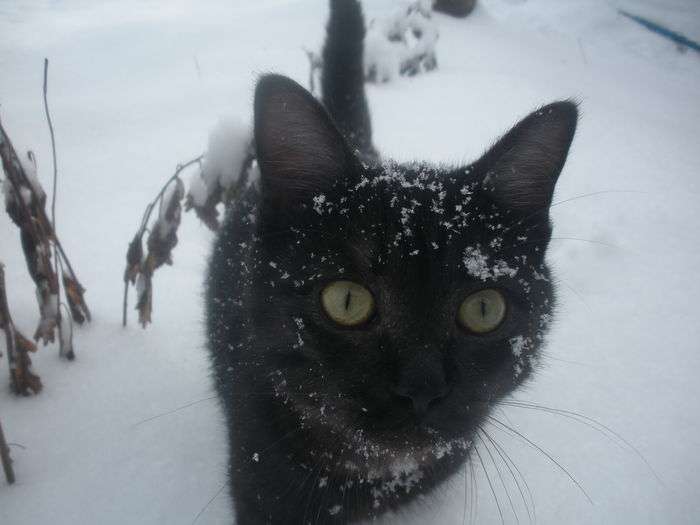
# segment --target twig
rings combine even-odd
[[[147,211],[143,219],[141,227],[141,235],[144,232],[150,218],[150,214],[157,204],[170,184],[179,177],[180,173],[187,168],[195,164],[200,163],[204,156],[205,155],[201,155],[183,164],[179,164],[173,174],[164,185],[151,203],[147,206]]]
[[[45,205],[46,196],[36,180],[31,180],[25,171],[11,142],[0,121],[0,155],[5,173],[13,189],[6,197],[6,209],[13,221],[20,229],[23,249],[29,272],[36,285],[41,318],[35,336],[35,340],[42,339],[45,344],[54,340],[54,329],[56,324],[54,303],[58,301],[58,278],[51,265],[51,242],[52,232],[50,223],[42,212]],[[29,160],[35,165],[33,155],[28,153]]]
[[[43,90],[43,98],[45,114],[50,134],[52,150],[53,181],[52,190],[51,219],[51,224],[55,238],[57,238],[56,219],[57,177],[57,160],[54,130],[49,110],[47,97],[48,85],[48,58],[45,58],[44,63]],[[55,315],[59,338],[59,349],[60,355],[65,357],[70,360],[74,360],[75,356],[72,346],[72,329],[69,338],[64,333],[60,304],[56,309],[56,315]],[[60,256],[58,250],[56,241],[53,243],[54,265],[55,276],[59,275]],[[57,278],[58,288],[58,296],[60,301],[61,282]]]
[[[48,78],[48,67],[49,63],[48,58],[45,58],[44,63],[43,92],[43,97],[45,113],[49,129],[52,148],[53,174],[52,207],[51,205],[51,222],[55,234],[56,230],[56,215],[55,210],[57,194],[57,162],[55,140],[54,130],[51,119],[47,100]],[[56,261],[56,272],[58,272],[58,264]]]
[[[323,63],[322,58],[318,54],[311,50],[305,49],[307,48],[302,48],[307,57],[309,64],[309,89],[312,94],[317,97],[320,95],[316,91],[316,71],[322,71],[323,67]]]
[[[13,484],[15,481],[15,476],[10,455],[10,450],[5,439],[1,423],[0,424],[0,459],[2,464],[6,479],[9,484]]]
[[[150,255],[145,261],[143,258],[142,240],[150,219],[151,213],[162,200],[163,196],[168,188],[174,181],[178,180],[182,171],[195,164],[200,163],[204,155],[201,155],[183,164],[177,165],[175,172],[165,183],[155,197],[146,207],[138,230],[136,234],[129,245],[127,253],[127,265],[124,274],[124,286],[122,320],[123,327],[127,327],[128,295],[128,286],[130,281],[134,285],[138,276],[140,275],[144,276],[146,285],[150,291],[150,278],[155,267]]]
[[[124,283],[123,302],[123,316],[122,323],[123,327],[127,327],[127,321],[128,299],[128,288],[129,280],[125,277]]]
[[[86,319],[91,321],[91,314],[83,296],[85,289],[81,284],[44,209],[46,197],[43,192],[39,195],[24,170],[8,135],[0,123],[0,155],[5,173],[10,181],[14,196],[12,209],[7,209],[13,220],[20,228],[24,237],[33,245],[42,247],[41,253],[28,253],[25,246],[25,252],[31,276],[39,289],[45,288],[44,292],[58,296],[58,274],[54,272],[49,259],[54,244],[67,271],[62,272],[64,290],[74,320],[81,324]],[[49,337],[43,337],[45,342],[54,340],[50,335],[51,329],[44,328],[41,332]],[[29,204],[21,197],[23,188],[25,194],[28,190],[31,197]]]
[[[22,335],[15,327],[11,317],[8,304],[5,283],[4,266],[0,261],[0,328],[5,332],[6,344],[12,389],[15,394],[29,395],[31,391],[38,394],[42,387],[40,378],[31,371],[31,360],[28,353],[36,351],[36,346]]]
[[[45,58],[44,65],[44,71],[43,94],[45,113],[50,133],[52,148],[53,171],[52,206],[51,211],[52,215],[51,222],[54,234],[54,248],[56,271],[58,276],[59,253],[69,271],[68,278],[62,268],[61,274],[63,275],[64,287],[64,291],[69,298],[69,303],[72,316],[77,322],[81,322],[82,315],[89,321],[91,321],[91,312],[82,297],[84,289],[77,279],[74,271],[57,235],[56,222],[57,178],[57,160],[55,141],[55,136],[47,101],[48,81],[48,58]],[[71,295],[77,295],[72,298]]]

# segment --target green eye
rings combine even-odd
[[[327,315],[336,323],[343,326],[357,326],[364,323],[369,320],[374,311],[375,305],[373,297],[369,290],[363,286],[350,281],[334,281],[326,286],[321,293],[321,303]]]
[[[501,293],[494,289],[484,289],[469,295],[462,303],[458,312],[458,321],[463,327],[472,332],[478,334],[482,334],[490,332],[496,329],[505,317],[506,309],[506,304],[505,299]]]

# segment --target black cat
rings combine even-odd
[[[467,166],[447,168],[380,160],[373,148],[362,77],[363,18],[356,0],[333,0],[324,55],[323,106],[294,81],[274,74],[260,78],[255,93],[255,139],[261,178],[230,209],[212,254],[208,283],[208,333],[217,389],[227,418],[230,437],[230,481],[238,524],[344,523],[375,517],[433,489],[468,460],[475,433],[496,403],[529,377],[553,308],[553,288],[544,258],[551,232],[548,209],[576,127],[577,109],[572,102],[557,102],[532,113],[501,138],[481,159]]]

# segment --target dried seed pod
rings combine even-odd
[[[194,210],[198,218],[212,231],[216,232],[220,226],[218,218],[219,213],[216,208],[218,204],[222,202],[222,198],[223,192],[221,188],[217,186],[217,188],[209,194],[202,205],[198,205],[191,194],[187,195],[185,203],[185,211]]]
[[[34,373],[31,360],[29,356],[29,349],[18,342],[18,344],[15,350],[15,358],[14,367],[11,368],[12,382],[12,387],[15,394],[27,396],[32,393],[37,394],[42,390],[43,386],[39,376]]]
[[[4,273],[4,266],[0,262],[0,327],[5,333],[6,344],[12,390],[17,394],[28,395],[32,392],[37,393],[42,389],[40,377],[33,373],[29,353],[36,351],[36,345],[20,333],[15,327],[11,317],[7,300]]]
[[[60,321],[59,316],[59,299],[57,290],[54,292],[47,282],[42,282],[37,287],[36,292],[40,310],[40,319],[34,335],[34,340],[37,341],[41,340],[44,345],[55,341],[55,329]]]
[[[69,309],[73,320],[78,324],[82,324],[86,321],[91,321],[91,314],[84,299],[84,294],[85,290],[68,268],[62,273],[64,290]]]
[[[142,233],[139,231],[134,237],[129,245],[126,257],[127,263],[124,275],[124,280],[133,284],[135,284],[137,276],[140,271],[143,258]]]
[[[159,215],[154,224],[148,238],[147,244],[149,252],[148,257],[153,259],[154,270],[164,264],[172,265],[172,250],[178,243],[177,232],[181,219],[181,202],[184,197],[184,185],[180,178],[176,178],[166,187],[160,202]]]
[[[144,329],[151,321],[152,307],[152,278],[150,273],[140,273],[136,282],[137,298],[137,303],[136,308],[139,313],[139,321]]]

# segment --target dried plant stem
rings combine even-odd
[[[179,177],[181,172],[192,165],[200,163],[203,158],[203,154],[183,164],[178,165],[174,173],[163,186],[152,202],[147,207],[141,226],[141,233],[144,232],[150,218],[150,214],[157,204],[170,184]]]
[[[44,208],[45,195],[37,195],[34,187],[27,176],[9,137],[0,122],[0,155],[3,167],[15,196],[13,210],[7,209],[13,220],[20,228],[24,239],[32,244],[33,252],[28,254],[27,247],[23,244],[31,275],[38,288],[51,295],[59,296],[59,274],[52,266],[50,260],[51,253],[54,251],[56,270],[60,261],[66,270],[62,274],[65,295],[68,301],[73,318],[76,322],[81,323],[86,319],[91,321],[91,315],[83,296],[85,289],[80,283]],[[39,335],[45,342],[53,340],[51,325],[42,328]],[[22,190],[29,191],[31,198],[30,204],[21,198]],[[37,273],[32,266],[36,266],[41,272]]]
[[[152,212],[161,201],[166,191],[171,184],[178,179],[182,171],[195,164],[199,164],[203,158],[203,154],[183,164],[178,165],[174,173],[161,188],[155,197],[146,207],[138,230],[134,238],[130,244],[127,256],[127,267],[124,274],[124,289],[122,311],[123,316],[122,321],[123,327],[127,327],[128,295],[128,288],[129,282],[135,283],[138,274],[143,274],[147,282],[150,287],[150,279],[155,268],[151,256],[143,261],[142,240],[148,225]]]
[[[128,288],[130,283],[136,287],[137,299],[136,309],[139,313],[139,322],[144,328],[151,322],[153,303],[153,277],[156,270],[164,265],[173,264],[172,252],[178,242],[177,234],[181,219],[183,199],[185,212],[193,209],[200,220],[213,231],[217,231],[219,227],[217,205],[233,201],[244,191],[249,181],[249,173],[255,166],[255,156],[253,144],[249,144],[241,165],[237,167],[239,175],[234,183],[225,185],[217,178],[211,188],[204,180],[200,181],[208,186],[205,203],[197,202],[191,193],[186,194],[180,174],[185,169],[195,164],[200,164],[200,174],[203,155],[177,166],[174,174],[167,180],[153,200],[149,202],[143,214],[139,228],[129,244],[126,255],[126,267],[124,273],[124,290],[122,306],[122,325],[127,327],[128,297]],[[143,237],[148,229],[147,253],[144,253]],[[159,210],[157,218],[151,222],[151,214],[157,206]]]
[[[50,134],[52,149],[53,181],[52,197],[51,216],[51,222],[55,233],[56,231],[56,215],[55,211],[57,194],[57,161],[54,130],[49,110],[47,98],[48,84],[48,67],[49,63],[48,58],[44,59],[43,97],[45,114]],[[58,262],[56,262],[56,271],[58,271]]]
[[[128,299],[128,290],[129,280],[126,276],[124,280],[123,304],[123,317],[122,321],[123,327],[127,327],[127,321]]]
[[[87,305],[82,299],[82,291],[84,291],[78,280],[71,264],[65,252],[57,235],[56,220],[57,180],[57,159],[54,130],[49,110],[47,97],[48,85],[48,59],[45,57],[44,66],[43,99],[46,118],[50,133],[52,149],[53,173],[52,201],[51,210],[51,222],[54,234],[54,249],[56,269],[56,273],[58,276],[58,267],[61,262],[59,255],[63,262],[61,266],[64,277],[64,286],[66,279],[63,269],[63,264],[68,270],[68,275],[69,281],[75,283],[76,289],[80,290],[80,307],[86,319],[91,322],[91,313]],[[75,315],[72,317],[77,320]]]
[[[15,327],[10,314],[7,298],[5,282],[4,266],[0,261],[0,328],[5,332],[6,346],[12,389],[16,394],[29,395],[30,391],[38,394],[42,387],[40,378],[32,372],[30,359],[28,353],[36,351],[36,346],[22,335]]]
[[[23,249],[29,272],[36,285],[41,315],[41,319],[35,335],[35,339],[42,339],[45,344],[54,340],[54,332],[56,321],[52,304],[58,297],[58,278],[51,265],[51,227],[46,217],[40,213],[45,204],[45,193],[37,194],[38,190],[29,179],[9,138],[0,121],[0,155],[3,167],[12,189],[6,202],[7,212],[20,229]],[[28,192],[30,198],[25,198]]]
[[[6,294],[4,272],[4,265],[0,262],[0,327],[5,333],[6,345],[6,349],[13,390],[17,392],[16,383],[16,378],[13,372],[16,366],[16,338],[14,328],[10,314]]]
[[[1,422],[0,423],[0,461],[2,464],[6,479],[9,484],[13,484],[15,481],[15,476],[10,455],[10,451],[5,438]]]
[[[319,96],[319,93],[316,92],[316,71],[322,71],[323,65],[323,61],[321,57],[316,53],[314,51],[303,48],[303,50],[306,55],[309,62],[309,89],[311,93],[315,96]]]
[[[49,109],[47,96],[48,88],[48,68],[49,62],[47,57],[44,61],[43,80],[43,99],[45,114],[50,134],[52,153],[53,180],[52,189],[51,218],[51,224],[54,234],[54,239],[57,238],[56,218],[57,178],[57,160],[55,140],[55,135]],[[70,360],[74,359],[75,355],[71,343],[68,349],[64,348],[64,342],[65,340],[63,332],[61,308],[57,307],[55,315],[59,338],[60,355],[64,356]],[[60,275],[59,270],[60,257],[58,250],[57,243],[53,242],[54,268],[54,272],[56,276]],[[57,278],[59,303],[61,286],[60,279]]]

